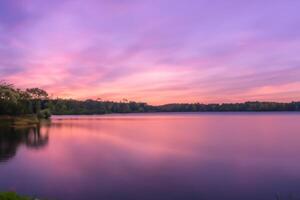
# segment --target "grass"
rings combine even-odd
[[[1,192],[0,195],[0,200],[35,200],[34,198],[23,196],[21,196],[14,192]]]
[[[0,126],[5,126],[18,127],[22,127],[26,126],[26,127],[35,125],[39,123],[39,121],[36,115],[26,115],[22,116],[0,116]]]

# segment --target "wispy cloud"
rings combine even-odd
[[[105,99],[118,100],[125,98],[157,104],[171,102],[225,102],[255,100],[273,100],[284,101],[299,100],[300,62],[299,56],[300,50],[300,16],[297,9],[300,5],[299,1],[250,1],[192,0],[187,3],[179,0],[165,1],[107,0],[80,0],[46,1],[30,0],[26,1],[12,0],[1,0],[0,5],[0,79],[8,80],[23,88],[37,86],[47,89],[54,96],[68,97],[85,99],[100,97]]]

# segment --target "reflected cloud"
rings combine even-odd
[[[95,116],[54,116],[49,124],[43,125],[38,129],[11,130],[1,129],[1,162],[11,160],[0,166],[0,188],[14,188],[18,191],[33,193],[40,192],[40,196],[44,196],[55,199],[70,199],[74,200],[91,199],[161,199],[231,199],[260,200],[269,199],[279,191],[283,192],[298,191],[300,162],[296,159],[299,154],[299,114],[281,113],[205,113],[197,114],[154,113],[146,114],[111,115]],[[19,155],[12,159],[18,150]],[[51,143],[48,141],[51,134]],[[22,144],[25,148],[19,148]],[[226,179],[226,187],[223,185]]]

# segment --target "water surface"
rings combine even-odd
[[[23,194],[33,195],[61,200],[84,200],[89,199],[98,200],[121,200],[175,200],[179,199],[228,200],[261,200],[274,199],[277,192],[284,197],[291,195],[300,198],[300,114],[294,113],[224,113],[176,114],[143,114],[88,116],[54,116],[51,122],[43,123],[40,127],[16,129],[8,128],[0,128],[0,190],[13,190]]]

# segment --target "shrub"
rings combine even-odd
[[[33,199],[29,197],[21,196],[19,195],[14,192],[3,192],[1,193],[0,194],[0,200],[31,200]]]
[[[45,109],[38,112],[38,118],[43,119],[49,119],[51,117],[51,113],[49,109]]]

